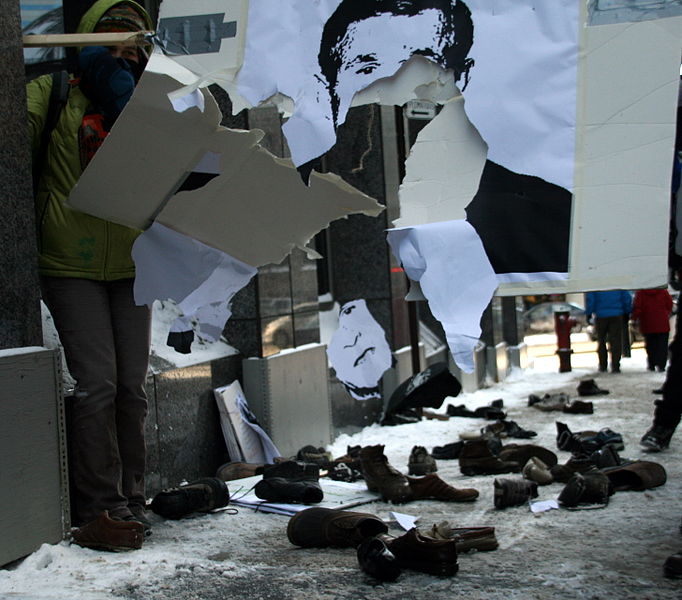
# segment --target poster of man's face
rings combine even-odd
[[[392,356],[383,329],[370,313],[364,300],[355,300],[344,304],[339,312],[339,327],[332,337],[327,350],[329,361],[336,373],[337,378],[343,383],[350,394],[357,400],[382,397],[378,384],[384,372],[391,366]]]

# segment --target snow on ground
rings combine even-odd
[[[642,349],[623,361],[622,375],[596,374],[596,355],[592,352],[573,355],[573,372],[557,373],[558,361],[554,355],[536,359],[535,368],[514,372],[505,382],[446,401],[439,411],[443,413],[448,402],[474,408],[502,397],[510,419],[538,432],[537,442],[557,452],[562,463],[569,455],[555,450],[555,419],[567,422],[573,431],[609,427],[623,434],[626,446],[623,456],[654,459],[666,467],[669,479],[665,486],[644,492],[618,492],[603,510],[576,511],[556,510],[534,516],[525,506],[496,511],[493,506],[493,476],[463,477],[455,461],[438,461],[439,476],[457,487],[475,487],[482,493],[476,502],[467,504],[421,501],[396,507],[379,501],[358,508],[387,519],[390,509],[418,516],[424,528],[446,519],[456,526],[494,525],[500,545],[497,551],[460,555],[460,571],[455,577],[442,579],[406,570],[394,584],[379,585],[360,572],[353,549],[297,549],[286,538],[287,517],[241,510],[236,514],[222,512],[169,522],[155,517],[154,532],[140,551],[117,554],[93,551],[69,544],[45,545],[22,562],[0,572],[0,598],[11,600],[189,599],[214,600],[227,598],[348,600],[413,598],[524,599],[628,598],[675,599],[682,597],[682,581],[663,579],[660,568],[666,556],[682,549],[682,537],[679,532],[682,491],[680,457],[682,442],[679,433],[666,453],[644,456],[636,443],[651,421],[653,389],[660,386],[664,375],[646,371]],[[479,429],[487,423],[480,419],[452,418],[447,421],[425,420],[419,423],[394,427],[371,426],[354,435],[339,436],[329,448],[334,456],[344,455],[347,445],[385,444],[390,463],[406,473],[408,456],[413,445],[435,446],[458,440],[459,432]],[[541,412],[527,406],[527,394],[562,390],[575,397],[578,380],[591,376],[612,394],[594,399],[595,415],[567,415]],[[540,499],[556,498],[562,487],[560,483],[540,488]]]

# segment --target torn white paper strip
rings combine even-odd
[[[443,325],[449,347],[456,364],[466,372],[473,372],[473,352],[480,336],[480,317],[491,299],[497,287],[497,278],[488,260],[479,237],[471,225],[463,220],[450,221],[389,230],[388,240],[394,255],[403,266],[409,278],[419,283],[432,313]]]
[[[389,515],[391,519],[395,520],[397,523],[403,530],[408,531],[415,527],[420,518],[419,516],[415,516],[397,512],[393,511],[389,511]]]
[[[140,235],[134,243],[132,255],[136,265],[136,276],[134,290],[136,303],[151,305],[157,299],[173,299],[185,317],[195,316],[200,322],[202,317],[213,330],[221,329],[230,314],[228,307],[231,299],[257,273],[257,269],[204,244],[174,231],[155,222],[151,227]],[[217,301],[226,303],[221,307],[214,305]],[[225,321],[219,323],[223,316]]]
[[[328,359],[335,371],[337,377],[356,400],[363,400],[381,396],[378,385],[382,375],[392,364],[392,355],[384,331],[368,310],[365,300],[354,300],[343,305],[340,310],[339,319],[339,327],[333,335],[327,350]]]

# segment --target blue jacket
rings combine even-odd
[[[594,315],[598,318],[609,317],[627,314],[631,313],[632,305],[632,297],[630,292],[621,290],[590,292],[586,294],[586,316]]]

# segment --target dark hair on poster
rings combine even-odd
[[[453,70],[456,82],[464,76],[464,88],[468,82],[470,68],[473,66],[473,59],[466,58],[473,43],[474,29],[470,11],[464,2],[448,0],[343,0],[325,24],[321,39],[318,60],[322,73],[326,79],[331,101],[335,127],[337,122],[340,101],[336,91],[339,73],[344,65],[344,51],[349,42],[347,36],[352,26],[365,20],[382,15],[399,16],[415,16],[434,9],[440,12],[439,18],[440,24],[437,39],[412,53],[426,56],[441,66]],[[434,51],[433,46],[441,48],[438,52]]]

